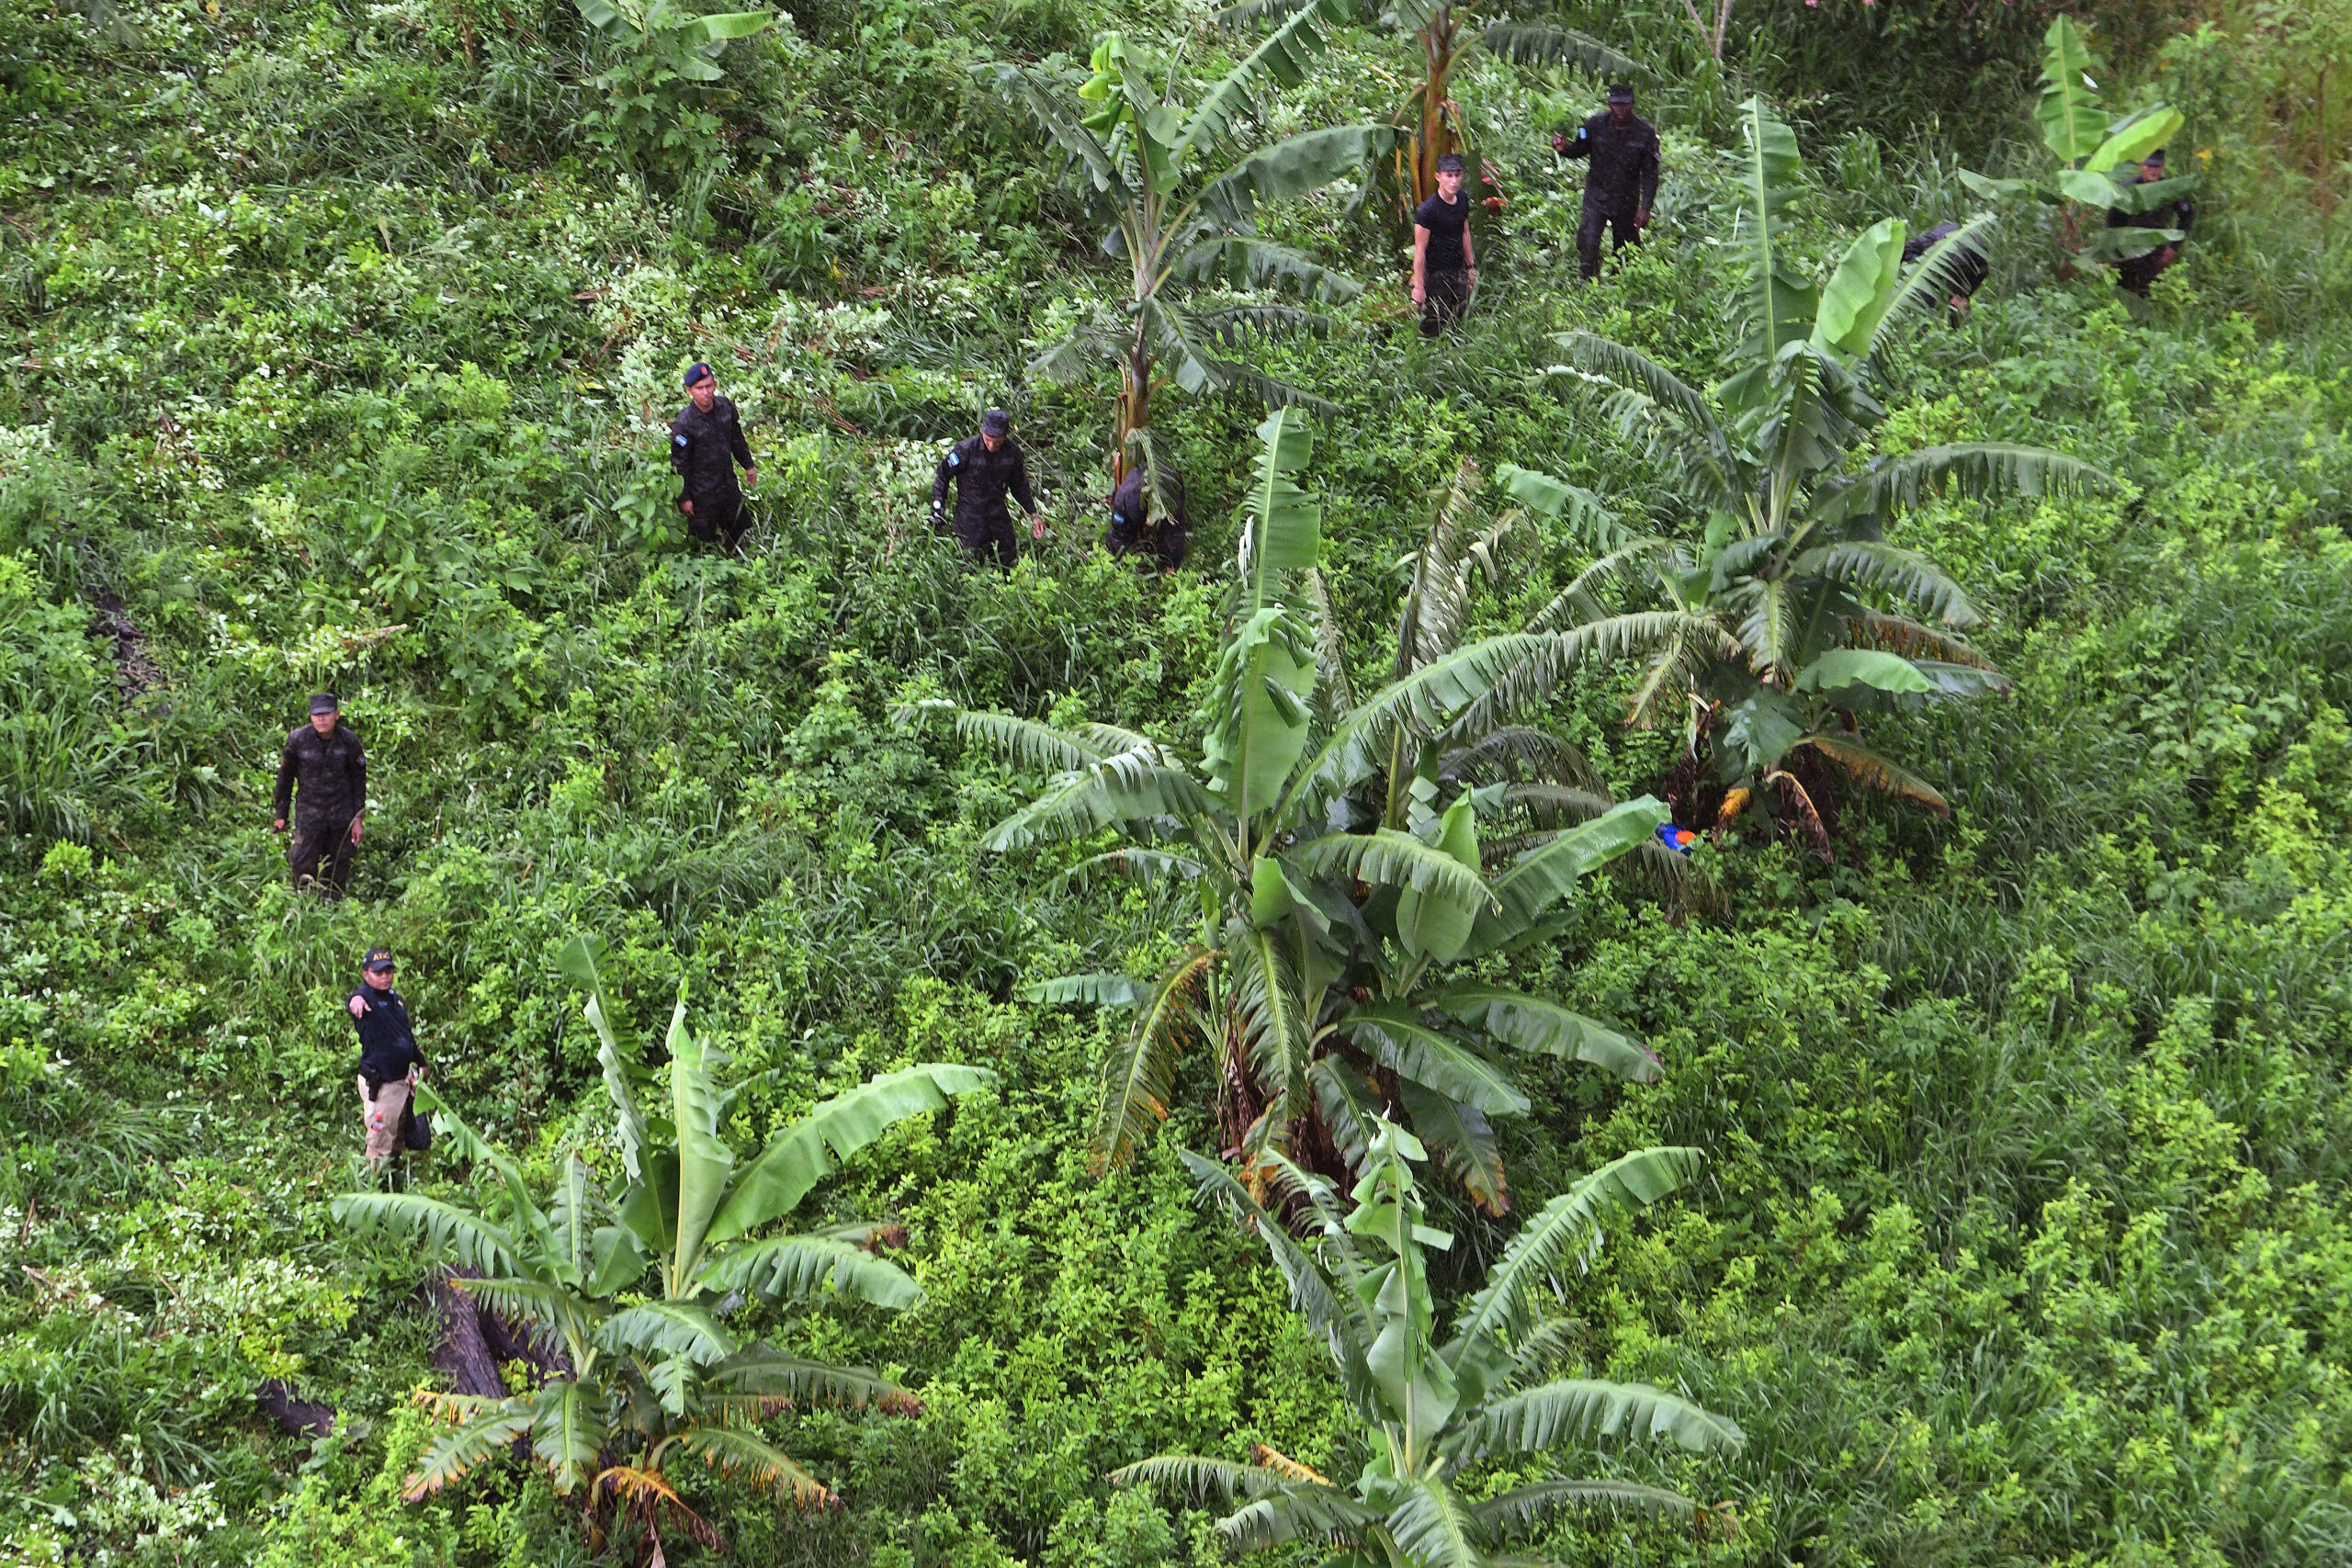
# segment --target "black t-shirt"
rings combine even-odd
[[[363,1013],[354,1019],[361,1044],[359,1072],[375,1085],[405,1077],[413,1067],[423,1065],[424,1059],[416,1045],[402,1000],[396,992],[389,989],[379,992],[365,985],[353,995],[366,1004]]]
[[[1440,196],[1432,195],[1415,210],[1415,225],[1429,231],[1424,263],[1428,271],[1459,271],[1468,267],[1464,238],[1470,206],[1466,194],[1449,206]]]

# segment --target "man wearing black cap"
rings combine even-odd
[[[1649,220],[1659,175],[1659,140],[1654,125],[1634,114],[1634,94],[1629,85],[1614,84],[1608,90],[1608,109],[1588,118],[1571,138],[1564,132],[1555,132],[1554,150],[1570,160],[1589,159],[1577,235],[1580,277],[1589,281],[1599,276],[1602,227],[1611,226],[1616,250],[1638,243]]]
[[[363,1103],[366,1159],[380,1173],[407,1150],[402,1132],[413,1084],[425,1078],[425,1066],[401,998],[392,987],[396,965],[388,949],[371,948],[363,962],[363,986],[352,993],[347,1001],[360,1042],[357,1086]]]
[[[1018,556],[1017,536],[1004,504],[1008,492],[1031,517],[1033,537],[1042,538],[1046,522],[1035,504],[1027,479],[1022,448],[1012,440],[1010,415],[1002,409],[990,409],[983,414],[981,434],[956,443],[943,457],[934,477],[932,520],[935,529],[947,520],[946,494],[951,483],[957,490],[952,525],[960,546],[976,558],[993,557],[998,564],[1009,570]]]
[[[741,510],[743,496],[735,478],[735,465],[741,464],[747,483],[755,490],[758,473],[733,402],[717,392],[716,378],[708,365],[697,363],[687,371],[684,381],[692,403],[672,422],[671,467],[684,481],[679,503],[694,537],[707,542],[721,542],[733,550],[745,526]]]
[[[2196,220],[2193,204],[2185,194],[2155,204],[2143,210],[2128,212],[2120,208],[2110,208],[2106,214],[2107,229],[2132,228],[2176,231],[2185,239]],[[2116,262],[2118,286],[2145,298],[2155,277],[2177,259],[2180,241],[2159,240],[2143,254]],[[2157,149],[2142,161],[2134,186],[2154,185],[2165,180],[2166,157],[2165,149]]]
[[[318,693],[309,700],[310,723],[288,735],[282,750],[275,795],[274,830],[286,831],[291,804],[295,826],[288,854],[291,879],[298,890],[307,883],[329,897],[340,897],[347,886],[352,852],[361,840],[366,791],[366,759],[358,737],[339,716],[339,700],[334,693]]]
[[[1462,192],[1464,164],[1459,152],[1440,154],[1435,161],[1436,192],[1415,210],[1412,300],[1422,311],[1420,329],[1424,336],[1435,336],[1465,312],[1478,276],[1468,223],[1469,201]]]

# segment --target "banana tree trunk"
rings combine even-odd
[[[1416,207],[1435,193],[1435,160],[1440,154],[1456,150],[1454,134],[1446,120],[1445,108],[1450,99],[1450,73],[1455,59],[1456,25],[1450,6],[1435,8],[1421,35],[1425,54],[1425,85],[1420,96],[1419,123],[1414,150],[1413,200]]]
[[[1132,466],[1129,454],[1129,436],[1136,430],[1148,430],[1150,425],[1149,396],[1154,357],[1139,328],[1122,367],[1122,381],[1114,441],[1113,468],[1114,485],[1123,481]]]

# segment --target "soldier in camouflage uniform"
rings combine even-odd
[[[1630,85],[1616,83],[1608,89],[1608,109],[1588,118],[1571,138],[1565,132],[1554,133],[1555,151],[1571,160],[1589,160],[1577,239],[1580,277],[1589,281],[1597,278],[1600,265],[1600,243],[1604,226],[1613,229],[1616,250],[1639,243],[1651,214],[1659,176],[1659,139],[1654,125],[1634,114],[1634,94]]]
[[[286,831],[291,805],[294,829],[288,854],[291,879],[298,889],[308,884],[329,897],[340,897],[347,886],[353,852],[361,840],[366,795],[366,759],[358,737],[340,717],[338,698],[334,693],[320,693],[310,698],[310,722],[288,736],[282,750],[275,795],[274,830]]]
[[[934,529],[949,524],[947,494],[951,487],[956,491],[951,525],[961,547],[976,558],[993,558],[1001,568],[1010,569],[1018,557],[1018,538],[1004,503],[1009,493],[1031,518],[1033,537],[1042,538],[1046,525],[1030,489],[1023,450],[1012,436],[1010,415],[1002,409],[989,409],[982,418],[981,434],[956,443],[944,457],[934,475],[932,519]]]
[[[747,443],[735,403],[718,393],[715,377],[707,364],[695,364],[686,374],[684,384],[692,401],[672,423],[671,465],[684,482],[678,504],[695,538],[721,544],[733,552],[747,525],[742,510],[744,497],[734,474],[738,463],[745,471],[745,483],[756,490],[758,470]]]

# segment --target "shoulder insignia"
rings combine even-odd
[[[960,450],[951,449],[947,458],[949,466],[954,467],[960,466],[962,456]]]
[[[683,447],[690,445],[690,438],[683,433],[673,434],[673,444]]]

